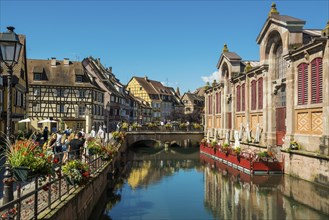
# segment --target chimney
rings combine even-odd
[[[56,59],[57,58],[53,57],[51,59],[51,65],[52,67],[56,67]]]
[[[109,67],[109,72],[112,73],[112,67]]]
[[[69,58],[64,58],[64,62],[63,60],[64,65],[69,65]]]
[[[97,65],[100,66],[100,58],[97,58]]]
[[[146,76],[144,76],[145,81],[148,81],[148,77]]]

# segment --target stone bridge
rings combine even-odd
[[[204,131],[130,131],[126,133],[126,138],[125,138],[127,146],[134,146],[142,144],[150,147],[162,147],[174,145],[184,147],[197,147],[204,136]]]

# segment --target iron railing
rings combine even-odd
[[[64,164],[60,161],[56,165],[54,163],[55,175],[49,175],[45,178],[36,176],[31,182],[13,182],[16,189],[14,193],[14,199],[8,203],[1,206],[0,209],[0,218],[5,219],[38,219],[47,213],[46,210],[51,210],[77,190],[80,188],[77,186],[70,185],[62,175],[61,169]],[[81,160],[82,160],[88,163],[90,170],[91,177],[95,176],[105,167],[111,162],[102,160],[100,156],[96,155],[88,156],[85,148]],[[62,158],[63,153],[56,153],[56,157]]]

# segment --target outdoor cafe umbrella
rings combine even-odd
[[[18,121],[18,123],[27,123],[31,122],[31,119],[28,118]]]
[[[38,121],[38,123],[55,123],[58,121],[47,119],[43,119],[45,120]]]

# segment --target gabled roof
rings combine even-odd
[[[64,65],[64,61],[56,61],[56,66],[54,67],[51,66],[51,60],[47,60],[27,59],[28,73],[28,81],[30,85],[43,85],[62,86],[66,86],[89,87],[93,87],[103,91],[101,88],[91,76],[90,78],[88,73],[84,67],[81,62],[72,62],[68,65]],[[46,76],[42,76],[42,80],[34,80],[33,73],[41,73]],[[83,78],[83,82],[76,82],[76,75],[81,75]]]
[[[256,40],[257,44],[260,44],[269,28],[272,24],[275,24],[279,26],[284,27],[290,31],[295,32],[301,32],[306,22],[303,20],[289,16],[285,15],[280,15],[276,8],[276,4],[272,4],[270,12],[268,17],[259,34]]]
[[[222,63],[224,58],[225,58],[230,62],[239,62],[241,59],[241,57],[237,54],[234,52],[222,52],[222,53],[217,64],[217,68],[219,68],[221,63]]]
[[[146,77],[133,77],[144,89],[148,94],[158,94],[158,92],[155,87],[156,86],[152,85],[152,81],[153,83],[156,81],[150,80]]]

